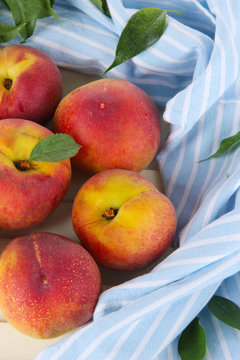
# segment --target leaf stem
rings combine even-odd
[[[166,10],[166,12],[171,12],[176,13],[181,16],[183,15],[179,12],[175,10]]]

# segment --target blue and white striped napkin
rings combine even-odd
[[[199,162],[216,151],[222,139],[235,134],[240,128],[240,25],[240,5],[238,0],[148,0],[108,0],[112,19],[105,16],[89,0],[56,0],[54,8],[61,20],[59,24],[53,17],[38,21],[35,33],[26,43],[48,53],[59,65],[90,74],[100,74],[112,63],[119,36],[129,17],[137,10],[144,7],[155,7],[179,11],[183,16],[168,12],[166,30],[161,39],[145,52],[109,72],[106,76],[127,79],[145,90],[159,106],[165,106],[164,119],[171,124],[171,133],[164,148],[157,157],[164,178],[166,192],[175,206],[178,217],[177,240],[180,247],[149,273],[107,291],[101,295],[91,323],[82,327],[64,340],[40,353],[36,360],[180,360],[177,350],[179,335],[194,317],[198,314],[207,334],[207,360],[240,360],[240,332],[223,324],[211,315],[206,305],[215,292],[240,304],[240,148],[222,157]],[[10,14],[0,8],[0,20]]]

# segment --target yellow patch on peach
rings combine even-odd
[[[139,195],[143,192],[149,190],[149,185],[146,185],[145,182],[139,179],[138,186],[135,186],[131,179],[126,178],[125,174],[121,175],[121,172],[110,179],[106,178],[106,182],[103,187],[100,182],[98,185],[93,184],[89,184],[87,191],[81,193],[81,204],[78,206],[89,206],[89,211],[92,207],[96,216],[102,215],[106,209],[111,208],[119,208],[125,203],[135,197]],[[116,196],[109,196],[110,193]],[[155,188],[152,184],[152,189],[156,189]],[[98,213],[96,215],[96,208]],[[124,192],[123,189],[123,183],[124,185]],[[103,220],[105,224],[105,220],[103,219]]]
[[[47,129],[41,132],[37,126],[36,128],[30,124],[26,122],[25,124],[21,122],[21,126],[17,127],[12,127],[10,122],[6,128],[1,129],[0,144],[0,163],[10,166],[10,167],[15,168],[14,161],[23,160],[28,160],[33,149],[41,139],[45,138],[46,136]],[[56,169],[49,162],[32,161],[33,169],[30,169],[29,172],[33,172],[35,168],[39,171],[41,168],[41,173],[45,173],[50,175],[55,173]],[[49,131],[49,136],[51,133]]]
[[[21,159],[28,159],[32,150],[35,146],[41,139],[39,136],[39,131],[34,130],[36,129],[31,130],[31,134],[26,130],[30,127],[25,125],[20,128],[11,128],[9,127],[6,129],[1,137],[1,151],[13,161]]]
[[[5,55],[6,49],[2,49],[3,55],[2,59],[0,59],[0,85],[4,88],[5,92],[6,90],[4,86],[4,79],[9,78],[13,81],[22,73],[28,68],[32,66],[36,61],[37,59],[35,55],[28,53],[25,54],[24,58],[20,61],[18,61],[17,56],[18,55],[13,53],[12,57],[6,60]],[[3,95],[4,94],[0,92],[0,102]]]

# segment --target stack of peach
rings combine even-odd
[[[51,233],[37,232],[15,238],[5,248],[0,258],[0,308],[6,319],[20,331],[30,336],[41,338],[49,338],[57,336],[82,325],[92,317],[101,289],[101,277],[97,263],[115,270],[132,270],[142,268],[150,264],[166,251],[172,241],[176,228],[176,216],[174,208],[169,199],[139,173],[152,161],[158,149],[160,140],[160,124],[158,110],[150,98],[144,91],[125,80],[103,79],[92,82],[76,89],[62,99],[62,82],[60,73],[56,65],[47,55],[36,49],[21,45],[0,48],[0,230],[11,230],[27,229],[44,221],[63,200],[71,181],[71,165],[81,172],[89,173],[89,178],[80,188],[74,200],[72,210],[72,223],[79,242]],[[46,125],[53,116],[54,132],[68,134],[82,147],[73,158],[54,162],[29,160],[33,148],[44,138],[52,134]]]

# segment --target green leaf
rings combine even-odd
[[[200,161],[201,162],[207,160],[211,158],[216,158],[221,156],[225,154],[231,150],[240,142],[240,130],[238,133],[221,141],[219,148],[214,154]]]
[[[17,35],[21,30],[24,26],[24,24],[16,26],[9,26],[0,24],[0,43],[2,43],[7,42],[11,40],[15,37],[17,36]]]
[[[93,3],[98,7],[100,8],[103,13],[109,17],[111,17],[110,11],[109,10],[108,5],[106,0],[89,0]]]
[[[206,354],[206,336],[205,332],[203,328],[200,324],[199,321],[199,317],[196,317],[181,334],[178,345],[178,352],[182,360],[203,360]]]
[[[75,155],[76,155],[80,148],[81,148],[70,135],[64,134],[53,134],[43,139],[34,147],[30,156],[29,161],[33,160],[38,161],[52,162],[56,162],[70,158]]]
[[[90,1],[102,10],[102,0],[90,0]]]
[[[24,41],[33,34],[36,24],[37,19],[40,18],[46,17],[51,15],[58,19],[56,14],[52,7],[53,2],[49,0],[6,0],[4,1],[11,12],[16,26],[23,25],[25,26],[21,29],[20,33]]]
[[[166,26],[166,15],[167,11],[155,8],[145,8],[138,11],[134,14],[132,16],[127,23],[120,36],[116,51],[115,58],[113,62],[102,75],[106,74],[112,68],[119,65],[137,55],[148,48],[160,38],[164,31]]]
[[[230,300],[220,296],[214,295],[208,304],[208,307],[212,314],[227,325],[237,329],[240,330],[240,309],[235,303]]]
[[[108,7],[107,0],[102,0],[102,7],[104,14],[108,16],[109,17],[111,17],[111,15]]]

